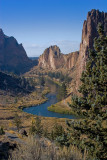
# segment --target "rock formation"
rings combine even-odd
[[[76,65],[79,54],[79,52],[77,51],[75,52],[70,53],[67,55],[65,55],[66,62],[65,63],[65,68],[70,69],[74,67]]]
[[[85,69],[86,63],[88,57],[89,51],[87,50],[92,49],[93,49],[94,38],[99,36],[97,31],[98,25],[100,22],[104,27],[105,34],[107,35],[107,13],[101,12],[98,10],[94,10],[94,9],[89,12],[88,11],[87,20],[84,21],[83,26],[82,34],[82,38],[80,46],[79,56],[77,62],[75,66],[76,70],[76,78],[75,76],[76,86],[77,88],[75,89],[78,89],[78,87],[80,84],[80,79],[82,71]]]
[[[0,70],[5,71],[14,72],[18,74],[23,73],[27,71],[32,67],[35,65],[36,65],[36,60],[35,62],[31,60],[28,58],[26,53],[22,45],[23,44],[18,44],[18,43],[14,37],[9,37],[4,34],[1,28],[0,30]]]
[[[82,38],[80,46],[80,48],[79,52],[69,53],[71,54],[66,55],[62,54],[58,46],[52,46],[46,49],[44,53],[40,56],[39,61],[39,66],[46,68],[46,67],[49,68],[55,69],[59,68],[63,68],[70,69],[74,68],[75,69],[71,70],[71,75],[73,79],[72,83],[75,88],[75,91],[77,91],[80,84],[80,79],[82,71],[85,69],[86,63],[88,57],[89,51],[87,50],[92,49],[93,49],[94,38],[99,36],[97,31],[98,25],[100,22],[104,27],[105,34],[107,35],[107,13],[101,12],[98,10],[94,10],[94,9],[89,12],[88,11],[87,20],[84,21],[83,26],[82,34]]]
[[[63,68],[63,67],[68,69],[73,67],[75,64],[77,60],[79,53],[77,52],[71,53],[67,55],[62,54],[58,46],[54,45],[56,46],[52,46],[46,49],[42,55],[40,56],[39,61],[39,66],[45,68],[50,68],[54,69]]]
[[[43,54],[40,56],[39,61],[39,66],[43,67],[44,68],[49,68],[56,69],[63,66],[61,65],[64,63],[64,59],[63,55],[60,50],[58,46],[57,48],[56,44],[55,46],[51,46],[45,50]],[[60,59],[60,63],[59,61]]]

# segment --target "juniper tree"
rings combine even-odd
[[[39,82],[41,86],[44,86],[45,84],[45,80],[43,76],[39,77]]]
[[[32,121],[32,124],[29,131],[30,131],[30,134],[35,135],[37,135],[41,137],[43,133],[43,126],[41,124],[41,119],[38,117],[36,117],[36,121]]]
[[[0,135],[1,135],[5,134],[4,130],[2,126],[0,126]]]
[[[64,129],[61,125],[55,124],[51,133],[51,139],[54,140],[58,137],[64,135],[65,133]]]
[[[19,115],[17,114],[15,114],[14,119],[13,121],[15,125],[17,127],[18,133],[21,127],[22,122]]]

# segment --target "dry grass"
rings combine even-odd
[[[17,113],[19,115],[22,122],[22,128],[24,128],[28,132],[31,125],[32,120],[32,116],[35,120],[36,116],[36,115],[29,114],[22,111],[18,109],[18,107],[20,103],[18,101],[17,104],[6,104],[5,106],[1,105],[0,106],[0,126],[3,126],[5,131],[11,131],[12,133],[13,129],[17,129],[16,128],[13,122],[15,114]],[[52,130],[55,123],[57,123],[62,124],[65,128],[66,126],[65,119],[62,118],[62,119],[47,117],[40,117],[41,121],[42,124],[44,129],[47,129],[50,133],[51,131]],[[13,131],[16,132],[16,130]],[[13,101],[14,103],[14,100]]]
[[[76,147],[72,146],[68,147],[70,148],[65,147],[61,148],[55,146],[55,144],[48,145],[48,143],[46,139],[37,139],[33,137],[29,137],[27,141],[25,142],[27,143],[20,146],[18,146],[18,148],[13,152],[12,153],[12,154],[9,159],[10,160],[84,160],[82,159],[86,160],[86,155],[83,155]]]
[[[16,126],[14,126],[13,120],[16,113],[19,115],[22,122],[22,128],[24,128],[29,134],[29,129],[31,125],[32,119],[32,117],[35,121],[36,116],[24,112],[18,109],[19,106],[29,106],[44,102],[47,99],[41,98],[38,99],[38,96],[36,92],[34,92],[24,97],[17,97],[17,104],[15,101],[15,97],[8,96],[8,98],[3,96],[3,104],[0,105],[0,126],[4,126],[4,130],[13,134],[13,133],[17,135],[17,131],[15,130]],[[57,150],[54,145],[52,145],[50,141],[46,141],[45,145],[48,146],[44,148],[41,144],[41,143],[35,140],[33,143],[31,139],[26,142],[25,140],[26,145],[19,147],[12,155],[11,159],[14,160],[19,160],[23,159],[30,160],[34,160],[40,157],[41,159],[42,160],[74,160],[74,154],[73,156],[74,152],[76,157],[77,155],[79,158],[79,159],[76,160],[81,160],[80,157],[81,156],[77,154],[81,154],[79,151],[75,153],[74,148],[73,152],[70,152],[71,149],[67,150],[67,148],[59,149]],[[67,120],[66,119],[46,117],[40,117],[42,125],[43,125],[43,129],[48,129],[46,130],[50,133],[52,131],[53,127],[56,123],[62,125],[65,129],[67,128],[65,120]],[[45,89],[42,94],[45,94],[49,91]],[[22,137],[19,135],[17,136],[21,139]],[[0,140],[3,141],[2,137],[1,136]],[[4,140],[6,138],[5,136]],[[33,153],[33,154],[30,153],[34,152]],[[24,157],[24,158],[22,157],[23,155]],[[68,156],[69,154],[69,158]]]

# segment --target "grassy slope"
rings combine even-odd
[[[72,109],[69,107],[68,103],[71,103],[71,96],[70,96],[64,100],[61,101],[55,104],[50,106],[49,108],[48,106],[48,110],[51,111],[63,114],[74,114]]]

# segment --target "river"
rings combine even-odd
[[[57,93],[56,91],[58,88],[59,87],[55,84],[49,84],[48,82],[48,87],[50,88],[51,92],[45,96],[49,99],[46,101],[47,102],[37,105],[22,109],[24,110],[22,111],[29,113],[40,116],[49,117],[65,118],[74,119],[76,118],[74,115],[62,114],[54,112],[48,111],[48,110],[47,108],[53,104],[57,103],[58,102],[57,100],[57,96],[56,98]]]

